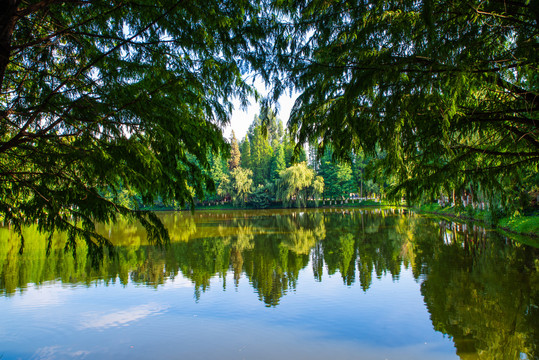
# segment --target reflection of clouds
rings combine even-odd
[[[86,314],[87,320],[83,320],[80,326],[81,329],[106,329],[111,327],[126,326],[135,321],[164,312],[167,308],[166,306],[157,304],[147,304],[132,307],[124,310],[106,314]]]
[[[82,350],[76,351],[71,351],[68,349],[63,349],[59,346],[47,346],[49,347],[44,347],[37,350],[30,359],[46,359],[67,358],[84,358],[90,354],[90,352]]]
[[[194,286],[193,282],[190,279],[186,278],[180,274],[178,274],[172,279],[169,278],[162,286],[162,289],[169,289],[188,288],[193,288]]]
[[[32,357],[32,359],[53,359],[58,352],[60,348],[59,346],[47,346],[49,347],[44,347],[37,350]]]
[[[18,308],[23,309],[32,309],[55,306],[65,303],[67,295],[71,294],[70,288],[54,281],[47,281],[40,285],[34,284],[29,284],[25,290],[23,296],[13,298],[13,305]]]

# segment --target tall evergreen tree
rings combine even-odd
[[[307,160],[307,155],[304,148],[303,149],[303,144],[296,144],[293,138],[289,136],[285,135],[283,141],[285,155],[285,159],[287,167],[291,166],[295,163],[299,163]]]
[[[277,136],[279,140],[280,143],[282,143],[285,135],[285,132],[283,122],[280,120],[279,120],[277,128]]]
[[[253,172],[253,181],[255,186],[261,184],[262,186],[269,177],[269,170],[272,154],[272,149],[268,142],[267,138],[264,134],[263,128],[261,125],[254,128],[253,134],[253,138],[251,142],[251,164]]]
[[[323,177],[325,186],[324,187],[324,197],[336,199],[348,198],[350,193],[355,192],[355,187],[353,182],[352,169],[350,164],[342,162],[336,162],[333,158],[333,153],[331,148],[327,148],[320,162],[318,174]]]
[[[240,147],[241,149],[241,166],[248,169],[251,168],[251,148],[248,136],[246,136],[242,142]]]
[[[215,185],[215,189],[207,189],[204,195],[204,199],[211,201],[220,200],[221,198],[216,191],[225,177],[226,179],[229,175],[228,169],[227,162],[220,154],[209,154],[210,164],[210,174],[213,181]]]
[[[230,172],[231,171],[240,166],[241,162],[241,155],[239,147],[234,131],[232,131],[230,143],[231,147],[230,152],[230,158],[228,162],[229,168]]]
[[[280,143],[281,139],[279,132],[279,124],[282,122],[277,117],[275,113],[272,109],[268,107],[264,107],[261,111],[259,116],[262,133],[267,139],[269,144],[273,144],[276,139]]]
[[[283,144],[278,144],[274,153],[274,155],[271,161],[270,172],[270,181],[274,182],[279,179],[281,171],[286,170],[286,165],[284,152],[284,148]]]

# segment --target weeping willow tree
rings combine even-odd
[[[207,153],[228,153],[228,146],[221,133],[221,126],[228,122],[234,96],[244,101],[254,90],[242,80],[242,71],[256,68],[263,35],[258,26],[259,7],[256,1],[219,1],[189,2],[181,0],[138,1],[0,0],[0,217],[22,235],[21,226],[37,222],[41,231],[68,231],[68,248],[80,237],[99,249],[107,240],[95,233],[94,223],[113,220],[120,214],[143,223],[153,240],[168,240],[168,234],[157,218],[150,213],[122,206],[118,200],[120,189],[136,194],[147,204],[158,199],[183,205],[193,201],[193,193],[201,198],[204,187],[213,188],[211,178],[201,169],[208,168]]]
[[[300,0],[279,2],[276,6],[284,20],[279,30],[282,35],[277,43],[281,50],[275,57],[287,74],[286,81],[277,82],[275,95],[287,86],[295,88],[300,94],[293,108],[290,122],[297,142],[318,144],[321,155],[329,143],[339,157],[347,157],[351,151],[378,157],[381,175],[394,180],[391,194],[399,197],[404,194],[411,200],[435,196],[442,191],[460,190],[471,187],[479,190],[486,196],[512,202],[517,194],[538,184],[539,144],[539,0],[521,0],[509,1],[409,0],[387,1]]]
[[[305,207],[308,199],[312,197],[316,199],[323,193],[324,187],[324,181],[322,177],[316,176],[314,170],[308,167],[305,161],[291,166],[280,172],[280,177],[277,184],[277,192],[276,196],[279,201],[282,201],[285,206],[295,203],[296,207]]]

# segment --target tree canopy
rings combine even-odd
[[[280,83],[280,87],[287,85],[301,92],[292,112],[290,123],[297,141],[317,143],[322,151],[330,143],[339,157],[348,157],[351,151],[373,154],[383,149],[385,156],[379,161],[386,176],[396,176],[395,195],[405,194],[411,199],[438,192],[444,188],[461,189],[469,185],[488,193],[506,194],[510,202],[525,182],[536,181],[539,161],[539,131],[537,125],[539,118],[539,2],[535,1],[362,1],[337,1],[291,1],[280,3],[283,18],[281,51],[277,57],[282,67],[287,69],[287,83]]]
[[[308,198],[313,197],[315,198],[324,192],[324,181],[322,177],[316,176],[314,170],[308,168],[306,162],[301,162],[281,171],[280,174],[279,188],[277,192],[277,198],[283,201],[285,204],[295,202],[296,206],[299,207],[305,206]]]
[[[240,166],[241,156],[239,146],[233,130],[232,133],[230,143],[231,149],[230,154],[230,158],[228,162],[229,164],[229,170],[231,171]]]
[[[227,151],[229,146],[223,138],[221,126],[228,122],[234,96],[243,101],[254,91],[242,78],[242,72],[256,67],[256,54],[261,48],[263,34],[257,26],[259,7],[256,1],[216,1],[194,2],[167,0],[158,3],[146,1],[79,2],[55,0],[28,1],[4,0],[0,2],[0,206],[1,218],[20,230],[24,224],[38,220],[42,231],[68,230],[72,245],[76,236],[84,237],[89,243],[98,245],[106,240],[94,233],[94,221],[114,220],[118,213],[141,220],[154,239],[167,239],[168,235],[157,219],[149,213],[121,206],[118,200],[119,188],[136,193],[146,202],[159,201],[185,203],[192,202],[194,193],[202,196],[204,187],[214,189],[210,176],[201,170],[209,167],[207,154]]]

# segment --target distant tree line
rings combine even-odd
[[[368,158],[354,154],[349,162],[335,160],[331,149],[327,148],[322,157],[316,156],[316,152],[303,148],[296,148],[282,122],[271,109],[266,109],[254,118],[244,138],[238,141],[233,130],[230,140],[230,154],[210,155],[210,175],[214,182],[216,191],[206,190],[204,198],[199,199],[199,203],[206,204],[226,203],[236,207],[266,208],[272,206],[295,207],[303,207],[311,205],[318,205],[318,201],[325,199],[341,200],[350,198],[379,197],[384,188],[372,180],[366,180],[365,170],[369,162]]]

